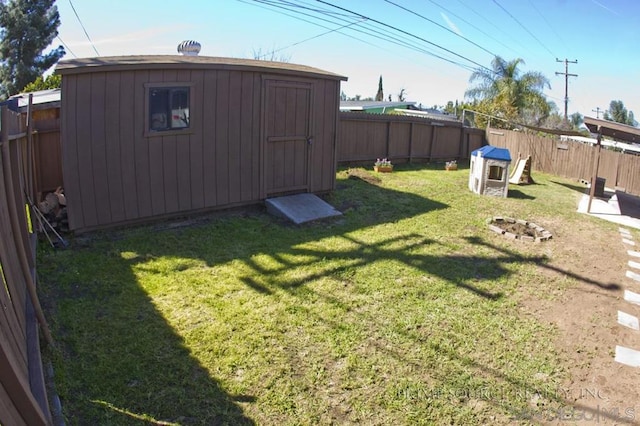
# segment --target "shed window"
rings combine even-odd
[[[488,178],[489,180],[493,180],[502,181],[504,168],[500,166],[490,166],[489,169],[489,174]]]
[[[190,87],[153,87],[148,89],[148,107],[149,131],[155,132],[186,129],[190,127]]]

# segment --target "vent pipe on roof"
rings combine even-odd
[[[201,49],[201,45],[197,41],[189,40],[185,40],[178,45],[177,50],[179,53],[185,56],[197,56]]]

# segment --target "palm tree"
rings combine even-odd
[[[519,58],[511,61],[507,61],[497,55],[491,62],[491,69],[485,68],[476,70],[470,77],[470,83],[476,83],[476,87],[469,88],[464,95],[474,101],[478,101],[486,113],[498,116],[511,121],[524,121],[528,124],[538,125],[548,116],[552,109],[552,105],[547,100],[543,93],[545,87],[550,88],[549,80],[542,74],[538,72],[528,72],[521,75],[518,67],[525,62]]]

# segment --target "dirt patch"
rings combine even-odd
[[[640,372],[638,368],[629,367],[614,361],[616,345],[620,345],[636,349],[640,349],[640,337],[637,332],[617,324],[617,312],[620,310],[636,316],[640,315],[640,308],[623,300],[625,290],[634,285],[625,275],[629,255],[616,226],[604,227],[593,218],[585,217],[582,221],[571,223],[556,222],[552,225],[555,237],[543,245],[533,245],[531,249],[542,250],[548,254],[549,262],[538,267],[543,271],[544,281],[525,283],[520,287],[520,311],[533,316],[543,324],[552,325],[557,331],[555,342],[559,354],[563,360],[566,380],[560,384],[557,394],[562,402],[562,413],[555,411],[537,419],[541,424],[556,424],[568,422],[572,424],[640,424]],[[559,422],[559,415],[565,419]]]
[[[352,179],[361,180],[373,185],[378,185],[382,182],[380,178],[364,170],[355,168],[353,169],[349,169],[346,171],[348,179]]]

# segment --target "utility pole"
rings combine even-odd
[[[596,112],[597,116],[597,119],[599,119],[599,115],[602,110],[598,107],[595,107],[597,108],[591,111]]]
[[[568,64],[570,63],[577,64],[578,62],[577,60],[573,61],[569,61],[566,57],[564,61],[563,61],[556,58],[556,62],[564,62],[565,66],[565,73],[559,72],[554,73],[557,75],[565,75],[565,88],[564,111],[564,117],[566,122],[568,118],[567,116],[568,102],[568,77],[571,76],[577,77],[577,74],[572,74],[568,73]]]

